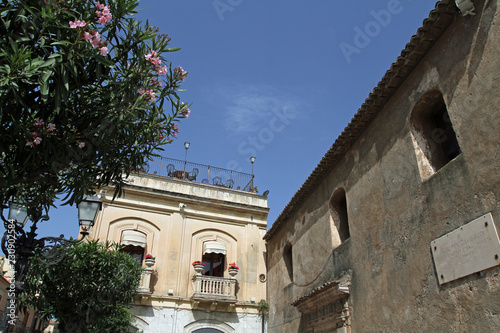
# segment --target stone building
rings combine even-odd
[[[120,243],[145,269],[133,308],[136,319],[134,326],[145,333],[238,332],[260,332],[263,324],[258,309],[259,300],[266,298],[265,244],[263,238],[266,231],[268,210],[266,197],[252,192],[253,175],[169,159],[162,158],[155,161],[148,171],[131,175],[121,197],[113,200],[113,188],[100,190],[103,209],[90,233],[90,237]],[[196,274],[193,264],[197,260],[206,265]],[[239,269],[236,275],[231,276],[230,263],[235,263]],[[155,260],[148,260],[150,254]]]
[[[500,226],[500,51],[500,18],[497,0],[452,1],[444,0],[439,2],[347,126],[279,216],[265,236],[268,252],[269,332],[500,332],[500,247],[496,228]]]

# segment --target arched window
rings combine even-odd
[[[348,217],[347,202],[345,190],[342,188],[338,188],[333,194],[330,200],[330,211],[332,222],[332,242],[334,246],[339,245],[343,242],[350,238],[350,233]]]
[[[121,251],[128,253],[137,261],[139,265],[141,265],[144,257],[145,248],[146,250],[147,237],[144,233],[134,230],[124,230],[122,233],[121,240],[120,244],[124,246]]]
[[[424,94],[418,101],[412,111],[410,118],[410,124],[412,139],[414,146],[421,176],[422,179],[426,179],[436,172],[461,153],[456,134],[453,128],[443,96],[439,90],[431,90]]]
[[[226,246],[222,243],[215,241],[207,241],[203,243],[203,251],[202,260],[205,265],[204,268],[203,275],[211,276],[224,277],[225,259],[227,252]]]
[[[293,281],[293,253],[292,249],[293,249],[292,245],[289,241],[285,246],[283,252],[283,258],[289,277],[290,281]]]

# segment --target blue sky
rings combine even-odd
[[[180,51],[167,55],[173,66],[181,66],[190,73],[183,86],[186,90],[181,97],[192,104],[190,118],[179,124],[180,132],[173,144],[166,146],[163,156],[184,160],[184,142],[189,141],[188,161],[251,173],[250,155],[256,155],[254,167],[255,181],[260,193],[269,189],[269,227],[310,174],[361,105],[435,6],[436,0],[332,1],[264,0],[141,0],[139,19],[158,27],[172,38],[171,47],[182,47]],[[64,234],[74,236],[78,233],[76,208],[68,207],[50,211],[51,220],[40,227],[40,236]]]

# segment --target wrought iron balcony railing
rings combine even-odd
[[[236,279],[232,278],[227,278],[210,276],[198,275],[194,275],[193,280],[194,284],[193,299],[199,300],[222,301],[233,303],[237,301],[236,294]]]
[[[201,183],[209,184],[238,190],[249,191],[253,191],[253,175],[232,170],[225,169],[212,166],[189,162],[163,157],[156,157],[151,161],[140,171],[151,174],[179,179]]]

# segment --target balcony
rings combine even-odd
[[[253,186],[253,175],[232,170],[225,169],[212,166],[189,162],[168,158],[160,157],[156,157],[141,169],[140,172],[189,181],[213,185],[250,192],[254,190]]]
[[[200,275],[194,275],[193,280],[194,284],[192,300],[196,302],[212,302],[213,307],[217,305],[217,302],[222,303],[227,303],[231,304],[237,302],[236,293],[236,286],[237,280],[234,278],[228,278]]]

